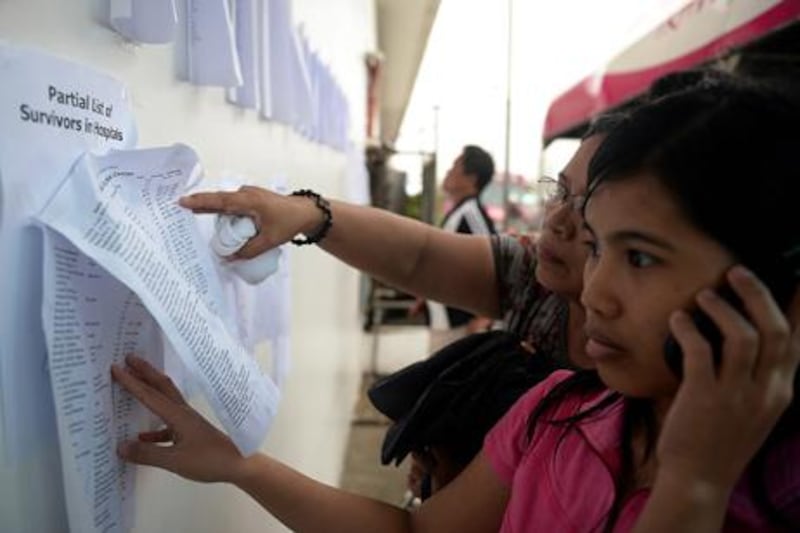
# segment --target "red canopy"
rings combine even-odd
[[[686,69],[724,55],[730,49],[744,45],[800,18],[800,0],[694,0],[650,33],[610,60],[605,69],[585,78],[557,98],[550,106],[545,123],[544,138],[549,140],[585,122],[598,113],[624,102],[645,91],[652,81],[669,72]]]

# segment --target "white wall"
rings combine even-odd
[[[142,147],[184,142],[196,149],[211,177],[228,170],[264,183],[277,173],[289,177],[290,188],[310,187],[332,197],[346,197],[344,154],[307,142],[285,127],[260,120],[254,111],[243,111],[225,103],[222,89],[195,88],[175,78],[174,46],[137,46],[125,42],[100,22],[107,9],[105,0],[0,0],[0,40],[39,47],[59,56],[86,63],[122,81],[130,88]],[[357,310],[358,275],[316,249],[293,250],[292,291],[293,364],[278,417],[263,449],[323,482],[338,482],[351,411],[359,380],[363,342]],[[139,478],[136,532],[168,532],[274,531],[283,529],[249,499],[229,486],[193,484],[153,470],[143,470]],[[293,0],[294,21],[303,24],[311,46],[319,50],[347,95],[351,110],[351,137],[359,145],[363,140],[366,80],[362,54],[376,48],[375,0]],[[55,491],[60,490],[61,474],[50,459],[42,457],[40,462],[20,469],[13,466],[0,467],[0,531],[66,531],[66,524],[53,524]]]

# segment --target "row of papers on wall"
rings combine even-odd
[[[207,246],[214,221],[197,217],[177,205],[177,199],[203,178],[198,154],[183,144],[136,150],[137,134],[128,92],[121,83],[90,68],[0,42],[0,131],[9,133],[0,137],[0,183],[2,192],[0,276],[0,386],[2,406],[0,424],[6,464],[24,464],[48,451],[61,456],[64,507],[71,532],[125,532],[132,526],[136,469],[118,460],[115,446],[154,424],[146,412],[109,378],[111,363],[122,363],[125,355],[132,352],[167,370],[183,389],[203,393],[222,425],[243,453],[253,453],[263,441],[278,406],[279,386],[287,370],[289,349],[289,273],[286,252],[278,272],[258,287],[246,285],[228,272]],[[51,472],[46,479],[30,478],[15,488],[21,501],[37,502],[53,486]],[[268,340],[271,368],[264,372],[252,354],[256,345]]]
[[[293,25],[290,0],[110,0],[110,25],[119,33],[133,42],[148,44],[174,43],[184,51],[178,70],[182,78],[196,85],[223,87],[227,89],[227,98],[232,104],[257,111],[263,118],[287,125],[310,140],[341,150],[346,150],[349,128],[349,104],[344,92],[317,51],[313,50],[305,35]]]

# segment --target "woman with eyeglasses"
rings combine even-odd
[[[352,266],[394,287],[420,297],[437,301],[487,317],[505,318],[507,329],[518,334],[530,350],[551,355],[566,366],[587,364],[581,353],[583,315],[577,299],[581,290],[581,270],[587,253],[578,238],[580,218],[575,207],[586,186],[586,167],[603,134],[614,125],[615,118],[609,117],[597,122],[549,192],[540,242],[536,243],[529,237],[471,235],[455,234],[381,209],[325,200],[311,193],[284,196],[256,187],[246,186],[235,192],[196,193],[181,199],[181,205],[198,213],[212,212],[251,216],[260,230],[235,257],[250,258],[291,240],[316,243],[321,248]]]

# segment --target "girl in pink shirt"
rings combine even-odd
[[[697,468],[701,476],[677,477],[684,498],[702,497],[714,501],[705,526],[726,531],[800,531],[800,431],[796,398],[766,439],[747,425],[728,424],[726,418],[750,412],[757,429],[770,428],[794,391],[796,354],[770,366],[793,340],[780,310],[788,307],[800,279],[800,225],[786,216],[800,195],[800,175],[793,151],[799,146],[794,107],[775,94],[726,78],[646,105],[606,138],[589,166],[590,183],[584,208],[585,239],[591,255],[585,268],[582,301],[586,312],[587,352],[597,370],[556,374],[522,398],[486,439],[484,454],[496,473],[511,489],[501,531],[631,531],[656,491],[664,469],[687,469],[676,448],[717,440]],[[712,320],[695,328],[688,313],[674,309],[697,309]],[[681,408],[692,408],[695,425],[677,420]],[[770,132],[755,136],[750,132],[763,125]],[[675,531],[686,527],[676,514]],[[720,296],[727,290],[735,306]],[[694,393],[694,403],[685,402]]]
[[[590,186],[583,204],[585,242],[589,251],[581,300],[586,312],[586,351],[597,371],[558,372],[525,395],[488,435],[483,450],[464,472],[413,513],[320,484],[262,454],[242,457],[230,440],[189,407],[168,379],[139,359],[130,358],[128,369],[114,368],[115,379],[163,419],[167,428],[120,447],[120,456],[129,461],[164,468],[196,481],[226,481],[242,489],[294,531],[441,531],[445,532],[610,531],[800,531],[800,462],[795,374],[800,358],[800,298],[795,295],[800,275],[800,217],[789,216],[800,195],[800,170],[795,153],[800,145],[800,110],[777,92],[720,75],[710,81],[644,104],[608,134],[589,165]]]

